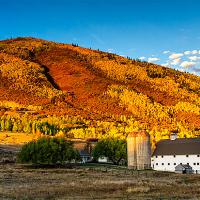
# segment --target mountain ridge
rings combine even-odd
[[[71,45],[46,41],[41,39],[29,38],[17,38],[15,39],[0,41],[0,96],[1,108],[6,107],[5,102],[15,102],[25,107],[29,105],[43,107],[37,111],[41,114],[54,115],[60,116],[67,115],[78,116],[93,120],[105,120],[116,121],[122,116],[133,119],[133,123],[139,124],[134,127],[143,128],[151,130],[162,130],[183,132],[184,130],[189,132],[194,136],[200,134],[200,77],[154,64],[123,57],[105,52],[83,48],[73,44]]]

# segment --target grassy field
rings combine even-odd
[[[0,199],[70,199],[129,199],[200,199],[200,175],[184,175],[171,173],[148,171],[140,171],[140,172],[128,170],[124,168],[111,167],[107,166],[107,167],[101,165],[95,166],[91,165],[85,166],[77,166],[71,169],[63,168],[50,168],[46,169],[26,167],[18,164],[2,164],[0,167]]]
[[[178,174],[165,172],[158,172],[149,170],[145,171],[137,171],[129,170],[125,167],[109,165],[93,164],[74,166],[71,169],[67,168],[35,168],[14,163],[16,159],[15,158],[20,146],[19,144],[10,145],[5,143],[0,145],[0,199],[7,200],[15,199],[24,200],[39,200],[46,199],[53,200],[76,199],[74,200],[105,199],[109,200],[122,199],[160,199],[200,199],[200,175],[193,174],[191,175]]]

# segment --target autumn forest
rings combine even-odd
[[[79,47],[78,44],[68,44],[56,43],[34,38],[18,38],[0,41],[0,131],[23,132],[33,134],[58,135],[63,135],[70,139],[79,138],[96,138],[117,137],[125,139],[128,133],[135,130],[145,129],[150,133],[153,144],[163,138],[168,138],[172,132],[178,133],[179,137],[195,137],[200,136],[200,77],[154,64],[135,59],[122,57],[115,54]]]

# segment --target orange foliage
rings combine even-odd
[[[116,122],[122,115],[128,118],[122,121],[128,126],[122,130],[128,132],[135,129],[144,128],[148,129],[153,137],[157,135],[155,139],[167,137],[171,131],[178,130],[183,137],[184,131],[193,136],[197,135],[200,127],[200,77],[167,68],[154,64],[126,58],[117,55],[90,49],[82,48],[76,45],[60,44],[32,38],[19,38],[11,40],[0,41],[0,106],[6,108],[12,107],[14,109],[25,108],[29,110],[36,110],[41,114],[62,116],[61,115],[69,115],[78,116],[90,120],[92,125],[95,119],[104,122]],[[121,128],[111,128],[109,124],[112,133],[122,132]],[[97,124],[93,126],[100,130]],[[109,135],[109,129],[105,129]],[[82,135],[87,134],[82,131]]]

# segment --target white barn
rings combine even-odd
[[[170,171],[174,172],[175,170],[177,173],[177,169],[181,168],[176,166],[186,166],[191,167],[193,173],[200,173],[200,138],[184,138],[180,139],[176,138],[170,138],[172,139],[162,140],[157,143],[156,147],[151,159],[151,165],[152,169],[162,171]],[[187,169],[185,172],[184,170],[180,173],[187,173]]]

